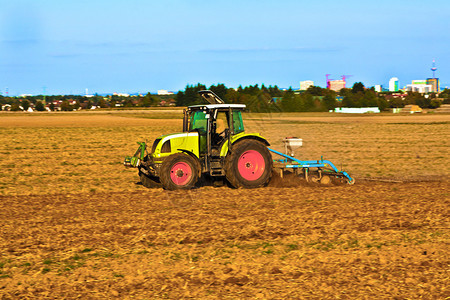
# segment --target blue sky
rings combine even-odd
[[[189,84],[203,83],[207,85],[223,83],[230,88],[254,83],[298,88],[300,80],[314,80],[317,86],[325,86],[325,74],[329,73],[333,79],[339,79],[341,75],[351,75],[349,83],[360,81],[369,86],[380,84],[386,86],[390,77],[399,77],[401,86],[409,84],[411,80],[431,77],[430,65],[435,58],[438,69],[436,73],[443,86],[450,84],[450,0],[422,1],[397,1],[393,0],[363,1],[301,1],[286,0],[270,1],[251,1],[126,0],[80,0],[76,1],[36,0],[0,0],[0,92],[5,95],[7,87],[10,95],[43,93],[45,87],[46,94],[84,94],[86,88],[92,93],[113,93],[155,92],[159,89],[177,91]]]

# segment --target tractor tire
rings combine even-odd
[[[163,188],[167,190],[189,189],[193,188],[196,184],[199,178],[199,171],[200,165],[198,161],[194,158],[184,153],[177,153],[169,156],[164,160],[161,166],[160,173],[160,180]]]
[[[239,188],[256,188],[267,185],[269,183],[272,173],[272,166],[273,164],[272,157],[266,146],[262,143],[255,140],[247,139],[236,143],[232,146],[232,150],[225,159],[224,169],[226,178],[232,187]]]
[[[147,175],[142,172],[139,172],[140,182],[141,180],[142,185],[148,188],[161,188],[162,186],[161,182],[160,182],[159,178]]]

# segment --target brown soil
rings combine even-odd
[[[246,115],[246,132],[259,132],[269,140],[274,149],[282,151],[281,137],[292,136],[303,138],[304,146],[296,152],[296,157],[304,159],[328,159],[357,179],[355,185],[308,185],[294,177],[274,178],[269,187],[251,190],[205,187],[193,190],[168,192],[161,189],[148,189],[135,183],[139,180],[135,169],[125,169],[122,164],[124,156],[135,153],[137,140],[151,142],[161,134],[181,131],[181,119],[172,119],[174,111],[84,113],[25,114],[0,113],[0,299],[125,299],[336,299],[444,299],[450,296],[448,271],[449,261],[449,125],[450,115],[354,116],[324,114]]]
[[[5,196],[0,198],[0,250],[0,292],[4,299],[15,298],[161,298],[260,299],[327,298],[442,299],[448,296],[449,188],[446,182],[387,183],[359,182],[352,186],[300,186],[288,188],[266,188],[251,190],[207,187],[183,192],[143,189],[130,193],[92,193],[39,196]]]
[[[31,115],[16,114],[10,115],[0,114],[0,127],[81,127],[90,127],[107,126],[112,127],[135,126],[151,126],[164,124],[168,126],[173,125],[177,125],[181,126],[182,122],[180,119],[155,119],[133,118],[116,115],[120,113],[110,114],[96,114],[88,113],[80,115],[73,113],[52,113],[48,115],[43,114]]]

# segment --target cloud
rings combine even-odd
[[[41,40],[37,39],[33,39],[32,38],[28,39],[16,39],[4,40],[0,41],[0,44],[14,46],[21,45],[25,46],[30,45],[35,45],[41,43]]]
[[[344,50],[344,48],[338,47],[294,47],[292,48],[220,48],[206,49],[200,50],[200,52],[211,53],[262,53],[279,52],[302,53],[316,53],[335,52],[339,52]]]

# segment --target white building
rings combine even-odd
[[[171,92],[170,92],[166,90],[158,90],[157,93],[159,95],[172,95],[175,93]]]
[[[431,93],[433,90],[433,85],[429,84],[428,85],[426,80],[412,80],[412,84],[408,85],[407,86],[407,91],[417,92],[422,93]]]
[[[300,81],[300,90],[307,90],[310,86],[314,86],[314,81],[308,80],[304,81]]]
[[[397,92],[399,90],[398,85],[399,87],[398,83],[399,79],[396,77],[394,77],[389,80],[389,91]]]
[[[381,92],[382,90],[382,86],[380,85],[376,85],[375,84],[374,89],[376,92]]]
[[[378,107],[368,107],[354,108],[342,107],[339,107],[335,108],[334,112],[339,113],[380,113],[380,111]]]

